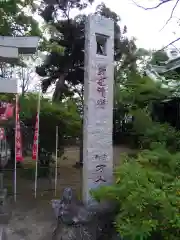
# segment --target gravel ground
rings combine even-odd
[[[8,240],[50,240],[56,223],[56,219],[51,206],[51,201],[54,197],[54,191],[49,184],[48,180],[44,179],[38,179],[38,186],[37,199],[34,199],[34,184],[33,180],[28,180],[20,177],[17,181],[17,202],[15,203],[10,195],[8,203],[8,209],[11,214],[11,218],[7,230]],[[76,148],[72,148],[65,151],[66,160],[62,160],[59,165],[58,178],[58,183],[57,196],[60,198],[62,190],[66,187],[71,187],[77,194],[79,197],[81,194],[81,184],[82,180],[81,175],[81,170],[72,167],[79,158],[79,152]],[[132,151],[125,147],[114,147],[114,165],[119,164],[120,160],[120,154],[122,153]],[[5,181],[5,187],[9,186],[13,187],[13,175],[10,173]]]
[[[7,230],[8,239],[11,240],[46,240],[51,239],[51,236],[56,223],[56,220],[52,209],[50,203],[44,204],[40,206],[39,204],[37,205],[35,201],[30,204],[26,203],[23,203],[19,201],[15,204],[9,204],[8,206],[9,210],[11,213],[11,217]]]

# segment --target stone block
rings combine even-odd
[[[0,44],[0,61],[3,62],[13,63],[17,62],[18,58],[18,48],[5,46],[1,45],[1,42]]]
[[[20,54],[34,54],[36,51],[38,45],[39,37],[30,37],[32,36],[26,37],[14,37],[4,36],[0,36],[0,46],[9,47],[16,49],[17,50],[13,50]],[[0,56],[1,54],[1,49],[0,51]]]
[[[16,94],[17,92],[18,87],[17,86],[17,79],[13,78],[12,79],[6,78],[1,78],[0,76],[0,93],[12,93]]]

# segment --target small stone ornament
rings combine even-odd
[[[109,240],[114,239],[114,234],[115,232],[113,226],[113,222],[115,215],[115,210],[114,205],[106,202],[99,203],[86,206],[80,201],[74,197],[73,192],[71,188],[66,188],[63,193],[61,200],[52,200],[52,206],[54,210],[57,221],[57,226],[53,234],[53,239],[56,240]],[[116,240],[120,240],[120,238],[115,238]]]

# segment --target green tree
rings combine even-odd
[[[168,95],[172,93],[166,88],[164,88],[161,82],[155,81],[149,77],[140,75],[140,73],[136,72],[131,72],[129,75],[127,80],[123,87],[122,87],[120,91],[121,91],[123,100],[124,101],[132,105],[133,108],[143,108],[147,106],[153,101],[163,99]]]
[[[34,19],[33,14],[36,9],[35,5],[33,0],[2,0],[0,3],[0,36],[37,36],[41,37],[42,33],[39,27],[39,23]],[[19,58],[17,62],[12,64],[13,63],[9,64],[2,62],[0,64],[0,76],[3,77],[12,77],[13,69],[16,66],[25,66],[24,62],[22,58]]]
[[[36,36],[40,34],[39,26],[38,25],[37,21],[34,20],[32,16],[29,16],[25,13],[27,10],[33,12],[34,8],[33,1],[31,0],[9,0],[7,1],[0,1],[0,13],[1,17],[0,22],[0,35],[7,36],[17,36],[32,35]]]
[[[40,128],[39,143],[40,147],[51,153],[55,153],[55,144],[56,126],[60,127],[59,128],[59,148],[63,149],[65,139],[68,137],[75,138],[79,136],[80,132],[80,116],[76,104],[69,100],[63,103],[54,103],[49,99],[42,97],[41,100],[40,123]],[[20,121],[22,133],[22,137],[23,147],[24,150],[31,150],[32,142],[33,144],[34,130],[37,110],[38,94],[34,93],[29,93],[19,97],[20,107]],[[14,117],[8,121],[3,124],[6,129],[8,142],[12,152],[12,159],[14,159],[14,135],[15,119]],[[15,96],[10,94],[1,94],[1,100],[6,101],[10,101],[15,104]]]
[[[74,94],[73,87],[83,84],[84,78],[84,57],[85,27],[85,15],[77,15],[74,19],[70,18],[70,13],[71,9],[76,8],[80,9],[86,7],[88,2],[88,0],[85,5],[78,1],[72,1],[70,0],[65,2],[63,1],[59,1],[59,4],[55,5],[48,4],[44,10],[42,11],[42,15],[46,22],[51,24],[54,28],[54,30],[51,36],[50,42],[54,42],[65,48],[64,49],[64,53],[55,51],[51,51],[43,65],[37,68],[37,73],[44,78],[43,83],[42,81],[43,91],[46,91],[48,87],[52,84],[56,82],[56,87],[54,93],[53,100],[61,100],[67,96],[71,96]],[[135,48],[134,40],[129,41],[123,33],[127,32],[125,27],[121,30],[118,24],[120,20],[119,16],[108,8],[103,4],[102,4],[97,7],[96,13],[106,17],[114,20],[115,24],[115,61],[123,58],[127,59],[131,55]],[[64,19],[56,19],[56,13],[57,11],[62,13]],[[124,64],[128,65],[130,63],[128,61],[124,61]],[[83,93],[83,87],[82,90]]]
[[[75,93],[79,95],[82,106],[83,104],[83,99],[84,67],[84,54],[85,32],[85,25],[86,15],[77,15],[74,19],[70,18],[70,11],[74,8],[81,9],[87,6],[88,2],[92,3],[94,1],[85,1],[87,4],[80,4],[84,1],[74,1],[70,0],[65,2],[61,1],[55,5],[47,4],[46,8],[42,11],[42,15],[45,21],[50,24],[53,30],[50,41],[52,43],[58,44],[64,48],[64,52],[60,52],[55,49],[49,52],[49,55],[42,66],[37,67],[37,73],[43,78],[42,85],[44,93],[53,83],[57,83],[54,91],[53,100],[61,100],[67,97],[73,97]],[[125,35],[126,31],[126,27],[120,29],[119,25],[120,19],[118,15],[105,6],[105,4],[100,4],[95,13],[114,20],[115,30],[115,38],[114,42],[115,44],[114,59],[117,60],[123,59],[121,65],[128,66],[134,60],[132,56],[136,48],[135,45],[134,40],[129,40]],[[62,13],[63,19],[58,19],[56,13],[57,11]],[[82,162],[82,148],[83,144],[81,141],[80,161]]]
[[[155,65],[161,65],[165,64],[165,62],[169,60],[169,57],[168,57],[166,52],[164,50],[160,50],[158,51],[153,51],[152,53],[152,57],[150,63],[150,64]]]
[[[59,146],[61,146],[65,143],[63,142],[66,137],[71,137],[73,138],[79,136],[80,122],[80,118],[77,109],[76,105],[70,101],[62,103],[53,103],[48,99],[41,97],[40,124],[40,147],[45,149],[50,152],[55,152],[55,136],[56,126],[60,127],[59,128]],[[20,115],[21,119],[26,126],[30,129],[30,133],[35,126],[36,115],[37,109],[37,95],[30,93],[20,98],[20,104],[21,110]]]
[[[159,81],[168,88],[171,89],[172,92],[174,96],[178,96],[180,91],[180,74],[178,65],[177,63],[177,68],[161,73],[159,73]],[[161,50],[157,51],[153,51],[151,54],[151,57],[149,61],[148,60],[147,65],[151,65],[160,66],[164,67],[168,69],[168,66],[170,66],[171,62],[175,61],[170,59],[169,59],[165,50]]]
[[[151,118],[152,104],[155,102],[162,100],[167,97],[172,95],[171,89],[164,87],[162,83],[154,80],[148,77],[143,75],[137,70],[130,70],[129,68],[125,71],[117,70],[116,75],[116,80],[114,92],[114,141],[119,142],[123,136],[124,141],[126,137],[122,135],[124,134],[131,137],[131,141],[133,136],[135,137],[135,142],[139,134],[141,135],[142,133],[149,125],[148,123],[152,122]],[[125,119],[129,116],[133,120],[129,124]],[[130,142],[129,137],[127,142]]]

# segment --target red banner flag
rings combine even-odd
[[[5,132],[4,128],[0,128],[0,140],[4,140],[5,138]]]
[[[18,99],[16,99],[16,118],[15,133],[15,148],[16,158],[16,162],[21,162],[23,161],[22,150],[21,132],[20,126],[19,113]]]
[[[35,127],[34,138],[32,150],[32,158],[33,160],[37,160],[38,148],[38,139],[39,135],[38,137],[39,133],[39,115],[37,112],[36,119]]]
[[[5,115],[8,120],[10,118],[13,117],[14,110],[14,106],[12,104],[8,103],[6,108]]]
[[[10,103],[4,102],[0,102],[0,120],[8,120],[8,119],[13,117],[14,110],[14,106]]]

